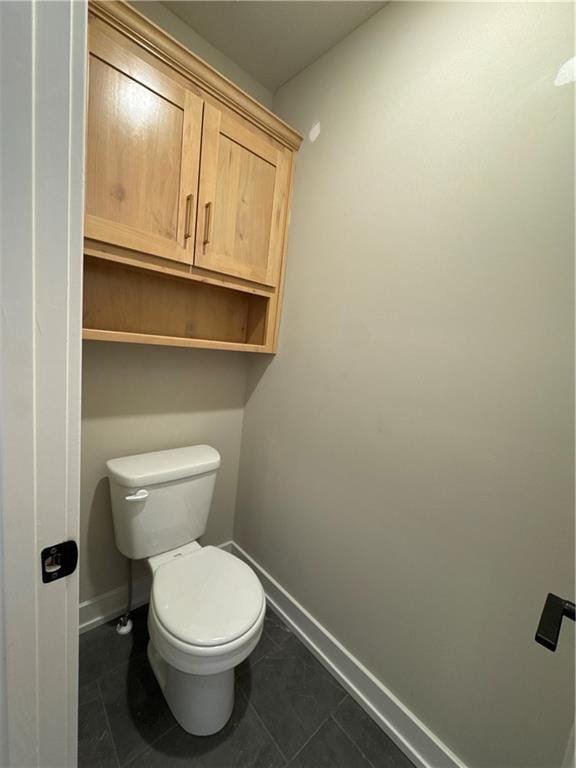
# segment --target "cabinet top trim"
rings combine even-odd
[[[194,54],[123,0],[89,0],[89,11],[147,50],[152,54],[190,80],[200,88],[255,124],[285,146],[296,151],[301,144],[302,138],[300,134],[232,82],[226,78],[199,57]]]

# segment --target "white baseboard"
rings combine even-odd
[[[241,548],[233,542],[225,542],[219,546],[249,563],[261,580],[268,600],[301,640],[368,714],[390,737],[418,768],[466,768],[465,764],[444,744],[390,691],[255,561]],[[80,633],[84,632],[121,615],[125,610],[127,598],[127,587],[122,587],[80,604]],[[137,607],[149,601],[151,579],[144,579],[133,583],[133,606]]]
[[[126,609],[128,597],[128,587],[124,586],[79,603],[79,630],[81,634],[123,614]],[[146,578],[134,582],[133,589],[132,607],[136,608],[147,603],[149,599],[152,578]]]
[[[367,669],[254,560],[237,545],[233,544],[232,553],[247,562],[258,574],[263,585],[267,598],[274,608],[291,627],[294,632],[358,703],[412,761],[418,768],[466,768],[465,764],[444,744]]]

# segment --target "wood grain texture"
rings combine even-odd
[[[185,261],[191,264],[194,259],[194,236],[196,224],[196,204],[198,193],[198,184],[200,164],[201,130],[204,105],[203,101],[188,90],[185,96],[184,120],[182,141],[180,186],[178,242],[182,245],[186,254]]]
[[[234,351],[264,353],[271,353],[270,349],[262,345],[228,342],[210,341],[199,339],[190,339],[150,334],[143,334],[115,331],[111,331],[92,329],[83,329],[83,340],[130,343],[190,348],[209,349],[225,351]]]
[[[300,134],[245,92],[210,66],[200,58],[189,51],[181,44],[146,18],[127,3],[120,0],[90,0],[89,9],[91,16],[99,18],[128,38],[136,42],[159,60],[165,63],[192,83],[256,125],[283,145],[295,150],[299,149],[302,139]]]
[[[241,146],[249,147],[250,152],[271,164],[275,165],[277,161],[278,152],[282,149],[275,144],[270,143],[265,135],[260,132],[257,133],[246,126],[245,121],[234,115],[221,111],[220,126],[220,130],[223,135],[236,142]]]
[[[183,125],[183,110],[98,58],[91,55],[88,111],[86,211],[88,215],[119,224],[164,239],[175,241],[177,237],[180,162]]]
[[[140,343],[147,337],[156,339],[149,343],[194,346],[269,351],[275,350],[285,256],[286,226],[291,194],[292,157],[301,138],[271,114],[262,121],[263,109],[250,98],[240,107],[234,94],[241,92],[201,62],[183,48],[123,2],[90,3],[90,73],[88,111],[85,266],[85,337]],[[211,72],[208,86],[198,75],[199,70]],[[165,53],[170,48],[176,59]]]
[[[270,301],[270,305],[268,309],[268,316],[271,320],[266,330],[266,345],[274,354],[278,348],[280,327],[286,275],[286,262],[288,246],[288,237],[291,217],[295,168],[296,154],[285,150],[284,155],[288,179],[287,190],[287,208],[284,220],[284,227],[281,246],[282,260],[280,267],[278,288],[274,296]]]
[[[125,267],[95,259],[86,258],[84,272],[84,300],[83,327],[87,329],[183,338],[243,344],[248,342],[249,318],[266,312],[268,300],[261,297],[229,290],[187,280]],[[257,333],[255,321],[250,319],[250,343],[264,344],[264,335]]]
[[[287,179],[284,160],[284,151],[275,150],[211,105],[205,105],[199,196],[199,226],[205,235],[196,241],[195,266],[269,285],[277,284],[282,257],[281,243],[287,200]]]
[[[209,271],[182,263],[170,262],[160,258],[128,249],[120,248],[106,243],[85,239],[84,254],[91,257],[96,257],[104,260],[152,271],[189,279],[252,294],[268,297],[275,295],[276,289],[270,286],[258,286],[252,282],[229,276],[221,276]]]
[[[194,244],[184,237],[187,195],[196,194],[199,163],[200,137],[203,103],[198,97],[175,86],[166,86],[164,77],[154,78],[150,68],[112,42],[100,44],[105,35],[93,34],[97,50],[110,58],[106,62],[91,52],[87,128],[86,217],[86,236],[168,259],[192,263]],[[171,100],[177,98],[183,106],[178,106]],[[119,70],[122,65],[132,74]]]
[[[153,91],[160,94],[175,105],[183,109],[186,89],[173,78],[166,75],[157,67],[150,64],[129,47],[122,44],[124,40],[116,38],[112,29],[106,25],[91,23],[89,27],[89,48],[90,54],[97,57]]]

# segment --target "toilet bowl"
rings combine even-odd
[[[111,491],[114,526],[117,545],[126,556],[135,559],[147,558],[153,577],[148,619],[149,634],[148,659],[172,713],[183,728],[194,735],[210,735],[221,729],[229,719],[234,705],[234,668],[252,652],[261,636],[266,606],[264,592],[256,575],[247,564],[220,548],[211,546],[201,547],[195,539],[204,532],[211,502],[216,472],[220,463],[219,453],[209,446],[192,447],[114,459],[107,462]]]
[[[202,548],[196,545],[196,549],[185,547],[170,553],[172,559],[150,558],[149,562],[154,574],[148,621],[150,637],[148,657],[172,713],[185,730],[196,735],[209,735],[221,729],[230,717],[234,702],[234,668],[254,650],[261,636],[265,612],[265,600],[263,590],[253,571],[236,557],[212,546]]]

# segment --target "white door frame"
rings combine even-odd
[[[85,0],[25,0],[21,2],[0,2],[0,287],[1,309],[0,342],[0,395],[1,583],[0,608],[3,612],[0,666],[0,765],[51,768],[76,765],[77,739],[78,647],[78,572],[47,585],[41,581],[40,552],[44,547],[69,539],[78,541],[79,525],[81,336],[81,313],[84,117],[87,6]]]

